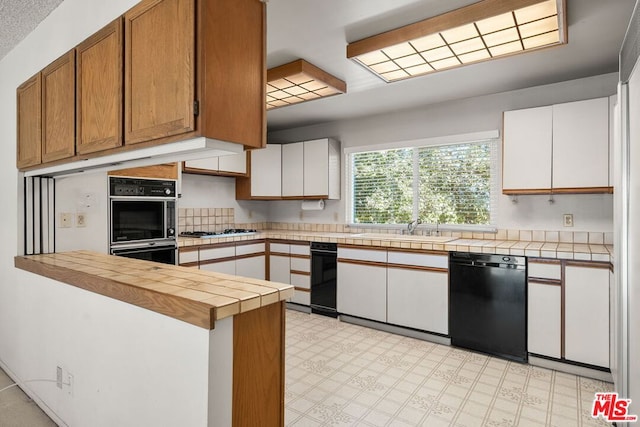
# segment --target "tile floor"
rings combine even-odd
[[[591,418],[590,410],[595,391],[611,391],[612,384],[521,364],[345,323],[330,318],[287,310],[286,350],[285,425],[300,427],[327,426],[381,426],[524,427],[553,426],[564,427],[609,426],[604,420]],[[0,427],[48,427],[56,425],[16,386],[0,392]],[[0,369],[0,390],[12,383]]]
[[[589,416],[595,391],[610,391],[613,384],[507,361],[446,346],[400,336],[340,322],[330,318],[288,310],[287,315],[286,348],[285,425],[290,426],[394,426],[451,426],[460,427],[497,426],[556,426],[560,427],[607,426],[611,424]]]
[[[10,387],[13,382],[5,373],[1,368],[0,371],[0,427],[55,427],[56,425],[33,401],[16,386]]]

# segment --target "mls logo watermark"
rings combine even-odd
[[[631,399],[624,399],[618,398],[618,393],[612,392],[605,393],[596,393],[593,403],[591,416],[596,419],[601,415],[605,421],[612,422],[637,422],[637,415],[632,415],[628,414],[629,406],[631,403]]]

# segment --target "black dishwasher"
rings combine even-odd
[[[333,317],[337,317],[336,305],[337,277],[337,246],[335,243],[315,242],[311,242],[310,246],[311,256],[311,289],[310,302],[312,313],[325,315]]]
[[[452,345],[482,352],[508,359],[523,362],[527,362],[527,290],[526,286],[527,268],[527,257],[516,256],[451,252],[449,258],[449,329]]]

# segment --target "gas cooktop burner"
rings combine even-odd
[[[203,238],[226,237],[237,235],[242,235],[253,234],[258,231],[254,229],[226,229],[221,232],[198,231],[184,232],[179,235],[180,237]]]

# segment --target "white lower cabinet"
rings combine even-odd
[[[539,283],[529,279],[528,286],[528,352],[556,358],[561,358],[561,330],[562,326],[561,319],[562,303],[561,288],[560,284]]]
[[[337,267],[337,311],[342,314],[350,315],[383,322],[387,321],[386,311],[387,305],[387,287],[386,266],[375,266],[342,262],[338,262]]]
[[[291,277],[290,276],[290,260],[289,256],[277,255],[270,255],[269,259],[270,281],[278,282],[288,284],[290,284]]]
[[[444,272],[428,271],[389,267],[387,271],[388,303],[388,322],[394,324],[442,334],[448,334],[448,274]]]
[[[602,367],[609,367],[609,268],[605,265],[594,267],[567,265],[565,269],[565,356],[567,360],[589,364]]]
[[[265,278],[265,255],[258,255],[245,258],[239,258],[235,260],[236,267],[235,274],[239,276],[247,277],[264,280]]]
[[[229,261],[216,262],[210,263],[204,264],[204,263],[200,265],[200,269],[203,270],[208,271],[228,274],[235,275],[236,273],[236,263],[233,259]]]

